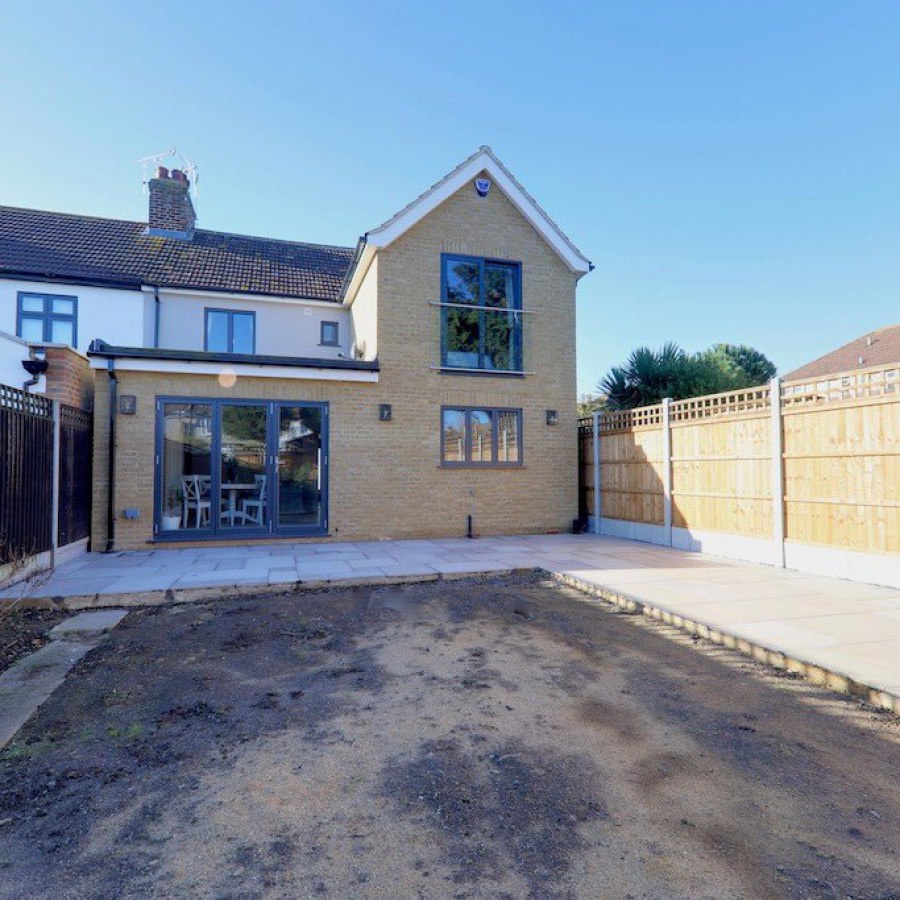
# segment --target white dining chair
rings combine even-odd
[[[260,526],[263,524],[265,506],[267,498],[267,477],[264,475],[254,475],[256,485],[255,496],[242,500],[241,507],[245,521]]]
[[[209,476],[191,475],[182,477],[183,506],[182,527],[187,529],[190,518],[190,514],[193,510],[195,516],[195,528],[199,528],[209,523],[211,503],[210,496],[211,479]]]

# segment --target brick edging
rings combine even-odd
[[[712,626],[598,585],[541,567],[511,567],[511,568],[449,573],[424,573],[405,575],[335,579],[300,580],[283,584],[241,584],[110,594],[93,594],[62,597],[26,597],[14,602],[19,608],[80,610],[113,607],[133,608],[228,599],[240,596],[284,595],[290,592],[366,586],[378,586],[456,580],[479,577],[500,577],[517,574],[540,573],[590,596],[603,600],[630,614],[643,615],[742,654],[767,666],[799,676],[813,684],[856,697],[879,709],[900,715],[900,696],[842,673],[794,655],[769,648],[733,634],[718,626]]]

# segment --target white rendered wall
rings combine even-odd
[[[13,335],[0,330],[0,383],[21,389],[23,384],[29,377],[22,367],[21,361],[29,357],[28,345]]]
[[[128,346],[142,346],[144,341],[144,299],[140,291],[92,287],[45,282],[0,279],[0,331],[16,335],[17,302],[18,292],[27,292],[77,297],[77,350],[85,353],[92,339],[99,338],[113,345]]]
[[[365,350],[363,358],[367,360],[373,360],[377,358],[378,341],[377,324],[378,296],[377,283],[378,257],[376,256],[372,261],[353,299],[350,309],[353,333],[352,337],[357,346]]]
[[[339,304],[305,303],[283,299],[239,299],[225,295],[173,293],[160,289],[160,349],[204,350],[205,309],[223,309],[256,312],[256,354],[267,355],[337,359],[340,355],[349,356],[351,340],[348,310]],[[320,345],[321,325],[323,321],[337,322],[339,327],[339,347]]]

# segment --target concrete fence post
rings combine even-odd
[[[592,434],[593,440],[592,444],[593,456],[593,487],[594,501],[593,505],[594,517],[594,525],[593,534],[601,535],[601,518],[602,512],[600,466],[600,445],[599,422],[600,414],[597,410],[592,415]]]
[[[776,377],[770,381],[772,484],[772,497],[773,507],[772,516],[774,555],[775,565],[785,568],[785,505],[783,449],[783,428],[780,379]]]
[[[664,398],[662,402],[662,458],[664,509],[664,525],[665,545],[671,547],[673,543],[672,530],[672,452],[671,441],[670,398]]]
[[[50,540],[50,562],[51,568],[55,567],[58,545],[60,494],[61,442],[61,402],[53,399],[52,404],[53,438],[52,453],[51,531]]]

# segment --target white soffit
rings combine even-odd
[[[593,266],[527,192],[487,146],[483,146],[444,178],[382,225],[366,234],[367,245],[376,248],[385,248],[483,171],[487,172],[494,185],[498,187],[562,259],[572,272],[582,275],[590,271]]]

